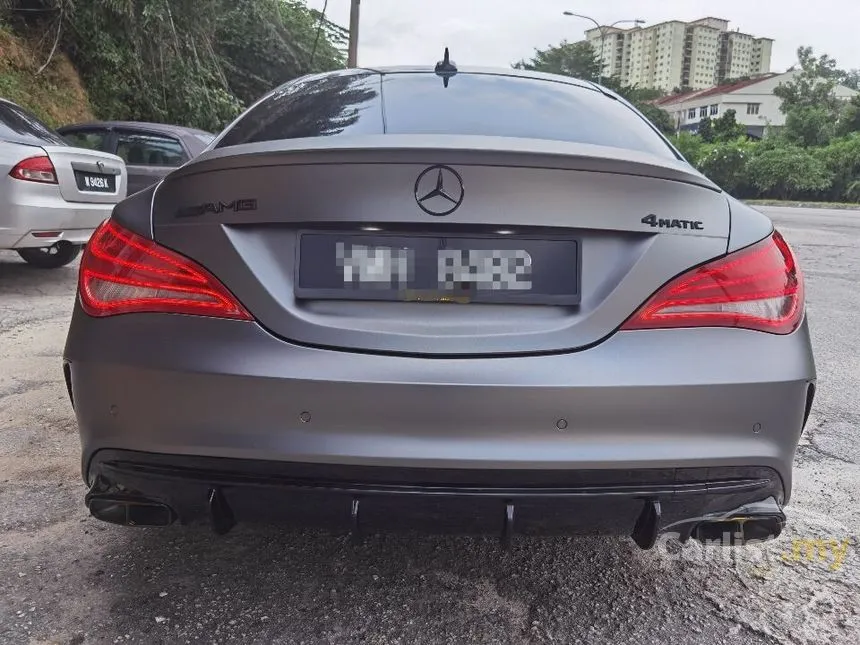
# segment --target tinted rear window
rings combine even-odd
[[[335,76],[308,81],[299,87],[288,87],[251,110],[226,135],[216,147],[269,140],[349,134],[441,134],[503,136],[565,141],[626,148],[675,159],[673,151],[643,118],[625,105],[594,90],[576,85],[530,78],[489,74],[461,73],[451,78],[446,88],[440,77],[432,73],[409,72],[379,75]]]
[[[0,102],[0,139],[16,143],[35,145],[68,145],[59,135],[43,123],[33,114],[17,106]]]
[[[450,79],[447,89],[435,74],[391,74],[383,82],[387,132],[393,134],[461,134],[518,137],[555,140],[627,148],[675,158],[671,150],[645,121],[627,106],[594,90],[565,83],[520,77],[484,74],[460,74]]]
[[[383,132],[382,113],[379,98],[379,74],[364,72],[320,77],[310,77],[284,86],[244,114],[242,118],[228,130],[215,147],[219,148],[239,144],[295,138],[329,136],[345,133],[352,134],[378,134]]]

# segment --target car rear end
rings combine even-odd
[[[0,103],[0,248],[17,249],[47,248],[60,244],[80,246],[86,243],[97,226],[109,217],[114,206],[126,196],[127,173],[123,161],[115,155],[68,146],[62,139],[21,108],[5,102]]]
[[[792,459],[814,390],[815,371],[803,309],[803,281],[790,249],[765,217],[732,200],[693,169],[631,107],[589,85],[488,73],[458,74],[446,83],[432,73],[356,71],[303,80],[268,97],[224,132],[212,150],[119,206],[81,263],[80,290],[66,346],[66,374],[81,433],[91,512],[111,522],[157,524],[209,517],[221,531],[238,519],[278,515],[304,522],[326,515],[348,527],[430,524],[516,533],[584,530],[631,534],[645,547],[666,531],[701,537],[749,521],[746,537],[778,535],[790,494]]]

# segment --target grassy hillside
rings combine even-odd
[[[11,33],[9,29],[0,23],[0,96],[28,108],[52,127],[93,118],[92,110],[78,75],[66,56],[57,51],[49,64],[39,75],[37,71],[47,59],[51,43],[41,47],[37,42],[29,42]]]

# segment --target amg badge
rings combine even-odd
[[[673,228],[695,230],[703,230],[703,222],[699,221],[659,218],[655,215],[651,214],[644,217],[640,220],[643,224],[647,224],[652,227],[663,228]]]
[[[241,212],[242,211],[253,211],[257,210],[257,199],[238,199],[230,202],[220,202],[208,203],[182,208],[177,211],[176,216],[178,218],[195,217],[204,215],[208,213],[219,214],[225,211]]]

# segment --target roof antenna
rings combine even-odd
[[[455,63],[450,60],[449,49],[447,46],[444,51],[444,58],[435,65],[435,73],[443,78],[444,87],[448,87],[450,78],[457,74],[457,68]]]

